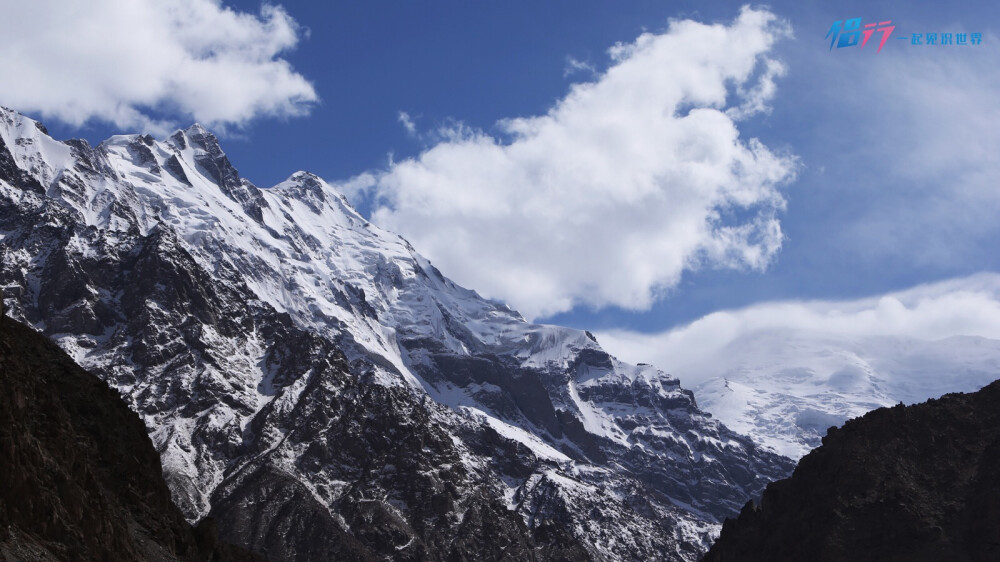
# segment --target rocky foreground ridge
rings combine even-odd
[[[712,562],[817,560],[887,561],[1000,560],[1000,380],[972,394],[950,394],[921,404],[879,409],[847,422],[841,429],[831,428],[820,446],[802,459],[791,477],[768,485],[759,504],[748,503],[737,518],[725,521],[720,537],[703,560]]]

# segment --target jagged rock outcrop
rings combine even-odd
[[[0,305],[0,504],[0,560],[15,562],[48,560],[217,561],[256,560],[250,553],[219,542],[211,519],[192,529],[172,500],[163,478],[159,458],[140,419],[108,385],[75,364],[60,348],[33,330],[4,316]]]
[[[922,404],[879,409],[847,422],[841,429],[831,428],[820,446],[804,457],[790,478],[769,484],[759,504],[748,503],[737,518],[725,521],[720,537],[703,560],[714,562],[809,560],[832,561],[924,561],[959,560],[991,561],[1000,559],[1000,380],[972,394],[949,394]]]

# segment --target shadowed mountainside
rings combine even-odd
[[[174,504],[162,476],[160,460],[139,418],[107,384],[79,367],[53,343],[31,329],[5,317],[0,317],[0,483],[0,560],[141,560],[145,561],[206,560],[216,561],[260,559],[244,551],[218,542],[213,521],[207,520],[193,529]]]

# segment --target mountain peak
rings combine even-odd
[[[291,175],[291,176],[279,185],[285,188],[291,188],[292,191],[304,191],[314,196],[320,201],[325,201],[328,195],[335,193],[335,191],[327,182],[317,175],[306,171],[299,171]]]
[[[179,129],[167,140],[180,150],[187,150],[189,146],[193,148],[202,150],[214,157],[219,157],[225,154],[222,150],[217,136],[212,133],[199,123],[195,123],[185,129]]]
[[[190,135],[210,135],[215,136],[211,132],[206,129],[203,125],[198,122],[195,122],[184,131]]]
[[[311,172],[299,170],[289,176],[288,180],[299,181],[322,181],[322,179],[317,175]]]
[[[308,204],[316,213],[320,213],[323,206],[327,204],[331,204],[346,214],[368,223],[353,207],[343,193],[314,173],[300,170],[292,174],[285,180],[276,185],[271,189]]]
[[[22,119],[29,119],[21,113],[17,111],[10,108],[4,106],[0,106],[0,116],[2,116],[4,121],[9,123],[17,121],[18,122]]]
[[[0,116],[2,116],[2,126],[8,130],[18,130],[21,137],[36,136],[40,133],[45,136],[49,136],[48,130],[42,123],[31,118],[15,110],[6,107],[0,106]]]

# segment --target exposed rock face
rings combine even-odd
[[[763,451],[701,411],[675,378],[650,367],[617,362],[583,331],[531,324],[507,307],[452,283],[402,239],[367,223],[331,185],[308,173],[297,173],[274,188],[259,189],[238,175],[212,135],[197,125],[161,141],[139,136],[114,137],[94,149],[81,141],[56,142],[16,112],[0,111],[0,285],[12,313],[49,335],[76,360],[118,389],[149,428],[175,500],[190,521],[216,516],[222,536],[275,559],[326,560],[331,558],[456,559],[696,559],[723,521],[772,480],[788,475],[791,461]]]
[[[841,429],[831,428],[820,446],[802,459],[791,477],[768,486],[759,505],[747,504],[736,520],[726,520],[721,536],[704,559],[708,561],[875,560],[1000,560],[1000,380],[972,394],[951,394],[917,405],[879,409],[846,423]]]
[[[108,385],[75,364],[62,350],[32,329],[0,316],[0,515],[0,560],[128,560],[145,561],[196,560],[252,560],[250,553],[218,543],[211,520],[193,529],[173,503],[162,475],[160,461],[140,419]]]

